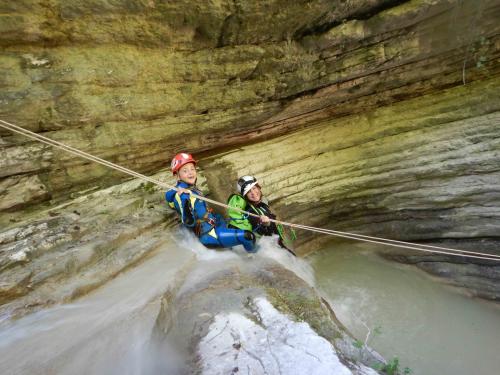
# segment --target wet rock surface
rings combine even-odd
[[[7,330],[1,338],[11,342],[6,349],[10,354],[1,360],[5,369],[35,373],[55,368],[61,373],[80,373],[91,368],[97,372],[118,373],[123,364],[110,371],[110,356],[94,354],[88,343],[92,342],[111,356],[120,356],[129,349],[130,342],[120,342],[130,334],[120,331],[119,326],[146,327],[153,325],[138,318],[136,310],[153,317],[155,305],[159,308],[148,346],[142,349],[145,362],[140,364],[141,372],[155,374],[168,369],[167,373],[214,373],[216,363],[226,363],[220,371],[232,371],[236,368],[295,374],[297,366],[310,372],[320,374],[331,371],[348,374],[376,374],[372,367],[383,367],[385,360],[370,348],[357,345],[359,341],[347,332],[335,316],[333,310],[306,281],[263,253],[250,257],[241,249],[221,251],[208,250],[193,240],[201,249],[201,260],[194,262],[193,250],[179,238],[193,235],[180,231],[175,216],[165,208],[161,191],[156,188],[134,180],[114,187],[89,193],[45,212],[35,211],[28,217],[17,217],[0,236],[0,327]],[[132,284],[136,274],[147,277],[142,265],[155,263],[155,259],[161,262],[169,261],[166,273],[176,273],[173,279],[161,279],[161,269],[155,265],[155,278],[136,287],[146,289],[141,296]],[[50,355],[35,346],[29,359],[22,358],[26,348],[45,338],[55,341],[47,345]],[[30,331],[31,319],[40,319],[35,327],[55,326],[60,327],[55,334],[45,329]],[[90,314],[88,318],[81,317],[77,326],[69,327],[73,315],[64,312],[66,308],[77,314]],[[164,283],[171,284],[159,305],[154,295]],[[67,347],[58,336],[73,329],[71,344]],[[223,339],[223,344],[213,353],[211,334]],[[300,261],[275,245],[273,250],[295,262]],[[217,326],[221,321],[233,341],[227,341]],[[9,335],[8,330],[15,330],[17,321],[22,331],[20,337]],[[171,184],[173,180],[162,173],[153,177]],[[199,176],[200,187],[207,192],[204,176]],[[113,292],[109,287],[115,285],[127,285]],[[35,368],[41,357],[45,358],[41,367]],[[137,304],[136,299],[145,299],[144,306]],[[93,329],[80,329],[83,324],[89,324]],[[91,364],[84,362],[90,355],[94,358]],[[103,332],[108,332],[110,337],[99,337]],[[114,322],[112,311],[119,313]],[[130,352],[130,359],[140,354]],[[107,342],[115,336],[117,343]],[[127,293],[127,297],[119,297],[119,293]],[[260,332],[250,339],[254,331]]]
[[[337,320],[333,311],[306,282],[265,255],[250,258],[243,257],[199,262],[186,279],[176,296],[166,295],[156,326],[154,335],[159,342],[167,340],[188,358],[186,372],[207,374],[218,373],[236,373],[240,371],[254,373],[275,373],[290,374],[305,371],[315,374],[330,372],[342,374],[377,374],[372,368],[385,363],[382,357],[368,347],[356,347],[356,341]]]
[[[486,299],[494,301],[500,301],[500,295],[499,289],[500,281],[500,269],[495,261],[461,257],[449,257],[442,255],[424,255],[414,252],[406,253],[385,251],[381,255],[388,259],[403,263],[412,264],[445,282],[448,284],[459,288],[461,292],[467,295]],[[456,248],[469,251],[480,251],[490,254],[497,254],[500,247],[498,241],[491,238],[484,238],[486,239],[445,241],[435,242],[426,242],[426,244]]]
[[[500,255],[498,244],[500,194],[498,187],[500,158],[499,145],[498,79],[489,80],[446,90],[438,94],[424,96],[357,115],[331,120],[289,135],[246,147],[207,159],[203,162],[211,189],[219,200],[225,200],[232,188],[227,179],[236,180],[237,176],[252,174],[257,176],[271,205],[283,220],[303,224],[393,239],[426,243],[467,250]],[[484,264],[480,259],[431,256],[425,260],[432,263],[433,273],[458,281],[457,285],[471,287],[473,294],[497,300],[499,283],[495,276],[487,282],[488,275],[498,274],[498,264],[491,261],[482,281],[467,276],[476,266],[467,267],[467,263]],[[297,252],[304,254],[311,251],[333,238],[299,230]],[[389,252],[402,261],[407,258],[408,250],[389,248]],[[446,262],[459,263],[447,270]]]
[[[162,193],[155,188],[138,181],[132,181],[114,187],[85,195],[59,206],[49,208],[44,211],[35,211],[28,217],[11,217],[12,221],[3,222],[9,228],[0,233],[0,313],[2,320],[19,317],[55,303],[68,302],[95,289],[112,279],[120,273],[142,261],[153,254],[160,247],[169,241],[169,236],[164,235],[165,230],[176,223],[176,219],[163,203]],[[163,181],[166,173],[161,173],[158,178]]]

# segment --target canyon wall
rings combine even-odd
[[[218,1],[205,3],[146,1],[25,1],[0,5],[0,88],[0,118],[140,172],[149,173],[166,166],[172,154],[180,150],[213,154],[222,150],[290,133],[328,119],[332,120],[478,80],[490,79],[498,75],[499,18],[500,8],[498,1],[463,2],[459,1],[328,1],[294,2],[273,1],[265,3]],[[44,201],[66,199],[70,193],[115,183],[126,176],[12,134],[1,129],[0,210],[11,212]]]
[[[25,0],[0,4],[0,118],[147,175],[167,167],[172,154],[185,149],[198,156],[214,197],[225,200],[240,173],[255,173],[271,203],[282,218],[301,223],[400,239],[451,244],[456,247],[500,253],[498,245],[499,180],[500,2],[496,0],[330,1],[252,1],[168,2],[152,0],[91,1]],[[0,128],[0,226],[13,229],[26,215],[120,182],[128,176],[29,140]],[[472,285],[475,294],[497,300],[498,268],[481,260],[467,268],[456,266],[468,260],[390,252],[392,258],[417,264],[438,275],[453,275],[457,285]],[[303,255],[317,247],[325,238],[299,233],[298,249]]]

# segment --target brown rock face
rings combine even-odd
[[[297,222],[402,239],[425,241],[459,241],[467,237],[469,247],[498,252],[499,104],[500,4],[497,0],[463,1],[446,0],[396,1],[391,0],[337,1],[235,1],[189,2],[80,0],[41,2],[25,0],[0,5],[0,118],[142,173],[150,173],[165,167],[173,153],[186,149],[202,157],[212,191],[224,201],[238,174],[256,173],[281,216]],[[125,175],[35,143],[0,128],[0,195],[1,225],[7,225],[23,207],[36,207],[42,201],[60,202],[77,192],[118,183]],[[311,237],[302,234],[303,253],[314,246]]]
[[[235,181],[238,176],[249,174],[257,175],[264,192],[281,219],[291,222],[387,238],[422,242],[468,250],[499,254],[498,245],[500,192],[497,187],[500,175],[498,92],[497,81],[482,81],[450,89],[434,95],[423,96],[361,114],[330,120],[286,136],[248,146],[206,159],[203,164],[211,190],[219,200],[225,200],[233,186],[226,181]],[[500,298],[498,288],[499,268],[496,262],[456,257],[445,257],[388,248],[386,255],[396,260],[413,263],[432,273],[454,278],[460,286],[467,285],[477,295],[492,299]],[[300,230],[297,251],[304,253],[314,250],[319,244],[332,238]],[[479,267],[450,267],[449,262],[460,264],[474,261]]]

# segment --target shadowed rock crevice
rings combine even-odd
[[[298,29],[293,36],[293,40],[299,40],[307,36],[318,35],[322,34],[333,28],[350,21],[366,20],[379,13],[385,10],[410,2],[410,0],[381,0],[383,1],[365,2],[364,7],[359,9],[349,9],[350,2],[344,2],[335,13],[337,13],[335,17],[330,14],[321,15],[314,23],[315,26],[311,28]]]

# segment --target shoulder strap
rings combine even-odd
[[[179,213],[181,217],[181,220],[183,224],[193,224],[191,223],[187,223],[185,222],[185,218],[184,205],[183,205],[181,197],[178,192],[176,192],[174,198],[179,208]],[[191,210],[193,210],[195,206],[195,203],[197,199],[194,195],[190,194],[189,196],[189,200],[186,200],[185,203],[186,204],[189,202]]]
[[[249,205],[254,212],[259,215],[265,215],[265,212],[258,207],[256,207],[250,203],[249,204]]]

